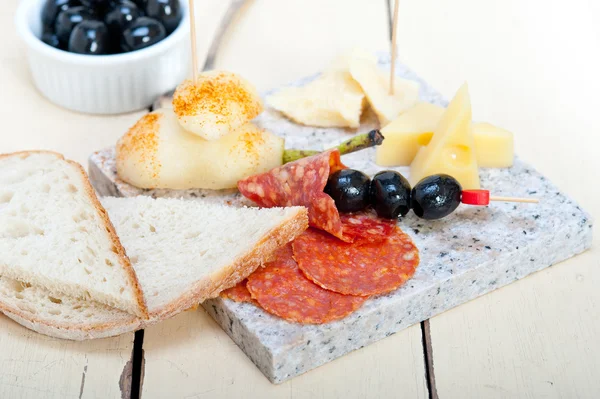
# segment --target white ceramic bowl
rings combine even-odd
[[[16,25],[19,34],[26,44],[28,49],[27,54],[30,68],[35,84],[40,92],[52,102],[63,107],[80,112],[98,114],[109,114],[124,113],[149,107],[158,96],[172,89],[186,78],[190,69],[189,28],[189,18],[186,0],[182,2],[183,19],[176,30],[163,40],[142,50],[121,54],[91,56],[71,53],[53,48],[40,40],[41,32],[41,10],[45,0],[22,0],[16,15]]]

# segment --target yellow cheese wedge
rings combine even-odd
[[[410,165],[420,148],[428,145],[431,140],[433,133],[445,110],[442,106],[421,102],[402,114],[392,122],[384,127],[381,131],[385,138],[384,142],[376,150],[376,163],[382,166],[406,166]],[[501,168],[512,166],[514,158],[514,143],[513,134],[507,130],[496,127],[488,123],[473,123],[472,125],[477,162],[479,167]]]
[[[383,166],[405,166],[410,165],[420,148],[430,143],[433,133],[445,110],[443,107],[424,102],[419,102],[413,107],[403,113],[397,118],[382,129],[381,132],[385,138],[382,144],[376,147],[376,164]]]
[[[350,73],[354,79],[360,86],[368,99],[369,103],[379,119],[381,126],[385,126],[403,112],[415,105],[418,99],[419,89],[418,83],[409,80],[398,78],[394,79],[394,95],[389,95],[389,73],[385,73],[378,68],[377,63],[364,57],[357,56],[352,58],[350,65]]]
[[[501,128],[499,128],[488,123],[472,123],[475,144],[477,161],[479,167],[501,168],[512,166],[514,159],[514,144],[513,133]]]
[[[360,124],[360,117],[365,102],[363,93],[359,85],[355,82],[347,71],[333,70],[325,72],[322,76],[302,87],[288,87],[266,98],[268,105],[281,112],[295,122],[310,126],[327,127],[344,127],[357,128]]]
[[[413,186],[423,178],[435,174],[447,174],[456,178],[464,189],[478,189],[480,186],[473,134],[471,125],[472,113],[469,93],[467,84],[464,84],[458,91],[446,110],[434,131],[433,137],[428,145],[420,149],[411,164],[410,175],[410,181]]]

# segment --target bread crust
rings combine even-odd
[[[150,313],[149,318],[144,320],[134,317],[126,321],[120,321],[112,323],[84,324],[73,325],[66,323],[58,323],[32,316],[2,302],[0,296],[0,309],[5,315],[23,326],[39,333],[61,339],[80,340],[104,338],[118,335],[148,327],[198,305],[205,300],[218,296],[220,292],[237,284],[259,267],[269,261],[274,251],[297,237],[308,227],[308,218],[306,208],[299,208],[297,212],[263,237],[255,246],[253,250],[238,258],[231,264],[221,269],[197,283],[184,295],[165,306]]]
[[[139,310],[136,315],[145,319],[148,319],[148,311],[143,293],[136,274],[124,249],[117,235],[114,227],[108,216],[106,211],[100,203],[83,167],[78,163],[74,161],[65,159],[63,155],[54,151],[42,150],[33,150],[31,151],[23,151],[4,154],[0,154],[0,159],[16,156],[24,159],[33,154],[49,154],[67,162],[72,166],[80,173],[86,194],[92,203],[97,213],[100,217],[104,225],[106,231],[119,259],[121,266],[125,271],[134,292],[134,296]]]

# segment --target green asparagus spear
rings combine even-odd
[[[384,137],[379,130],[373,130],[368,133],[357,135],[335,147],[333,147],[338,149],[341,155],[347,154],[371,147],[379,145],[383,142]],[[318,154],[321,151],[312,150],[308,150],[288,149],[284,151],[282,159],[284,164],[306,157]]]

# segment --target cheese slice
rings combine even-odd
[[[383,128],[381,132],[385,138],[382,144],[376,147],[376,164],[383,166],[405,166],[410,165],[420,148],[430,143],[433,133],[445,110],[443,107],[424,102],[419,102]]]
[[[431,140],[434,131],[446,108],[433,104],[420,102],[380,130],[385,138],[382,144],[376,148],[376,164],[383,166],[407,166],[411,164],[420,148],[428,145]],[[512,166],[514,157],[514,143],[513,134],[507,130],[496,127],[488,123],[472,123],[478,167],[500,168]]]
[[[447,174],[456,178],[464,189],[476,189],[480,188],[477,162],[475,152],[475,146],[471,123],[472,115],[470,97],[467,84],[464,84],[458,91],[446,110],[434,131],[433,137],[428,145],[420,149],[411,164],[410,175],[410,181],[413,186],[424,177],[436,174]]]
[[[343,127],[358,128],[360,124],[360,118],[365,101],[361,88],[353,79],[348,71],[332,70],[327,72],[312,82],[302,87],[288,87],[266,98],[267,104],[279,111],[295,122],[306,125],[321,127]]]
[[[477,161],[479,167],[501,168],[509,167],[513,165],[514,157],[514,142],[513,133],[504,129],[492,125],[488,123],[479,122],[472,125],[473,129]]]
[[[399,78],[394,79],[394,95],[389,95],[389,73],[385,73],[379,69],[375,61],[362,57],[352,57],[350,64],[350,73],[354,79],[361,87],[378,118],[381,126],[385,126],[403,112],[415,105],[418,99],[419,91],[419,84],[413,81]]]

